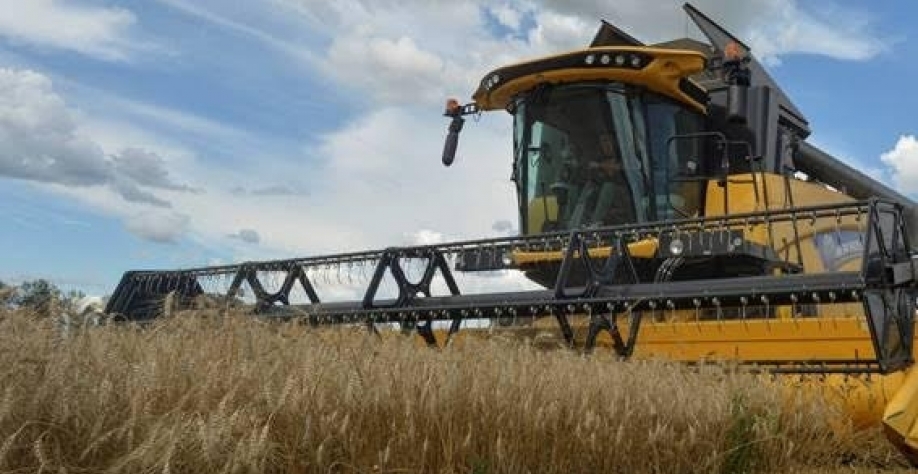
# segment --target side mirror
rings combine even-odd
[[[748,64],[751,60],[736,42],[730,42],[724,48],[724,57],[723,68],[725,81],[728,85],[727,96],[727,120],[732,123],[746,124],[748,115],[748,90],[751,84],[751,71]]]
[[[444,115],[452,119],[449,126],[442,155],[442,161],[444,165],[448,167],[454,162],[458,144],[459,135],[465,122],[464,115],[478,113],[480,109],[475,103],[460,105],[456,99],[448,99],[446,105],[446,109]]]
[[[449,126],[443,150],[442,159],[444,166],[449,167],[454,161],[458,145],[459,134],[463,127],[465,119],[459,114],[453,116],[452,120]]]
[[[747,122],[748,110],[748,85],[732,84],[728,86],[727,97],[727,120],[732,123],[743,124]]]

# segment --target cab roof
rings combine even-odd
[[[644,87],[651,91],[664,95],[700,112],[706,112],[707,92],[689,77],[706,69],[706,57],[702,52],[653,47],[620,45],[616,46],[596,46],[523,62],[498,68],[485,75],[472,97],[481,110],[505,109],[515,96],[543,84],[556,84],[601,81],[619,82]]]

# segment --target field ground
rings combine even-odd
[[[539,351],[522,343],[502,340],[474,341],[438,351],[420,347],[398,335],[380,340],[361,330],[321,331],[294,324],[264,323],[238,316],[179,315],[145,328],[121,325],[63,331],[56,322],[0,309],[0,472],[196,472],[588,473],[597,472],[644,473],[772,472],[823,473],[909,472],[879,432],[854,432],[832,407],[813,399],[783,397],[779,389],[754,377],[719,367],[695,369],[659,362],[618,362],[600,355],[587,357],[568,350]]]

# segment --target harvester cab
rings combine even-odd
[[[294,318],[316,325],[362,325],[377,334],[411,333],[430,346],[443,346],[457,336],[499,330],[537,339],[550,331],[562,345],[587,350],[606,347],[622,358],[651,357],[694,363],[704,360],[731,360],[774,373],[821,374],[811,383],[839,400],[859,424],[884,423],[894,442],[918,461],[918,371],[913,369],[915,303],[918,292],[911,239],[918,234],[915,203],[806,142],[810,124],[742,42],[688,4],[684,8],[709,42],[683,39],[648,46],[605,22],[588,48],[494,69],[484,75],[469,104],[449,100],[446,111],[450,122],[441,160],[449,167],[455,160],[466,115],[504,110],[513,116],[512,178],[516,186],[520,235],[211,267],[126,272],[105,311],[128,320],[145,321],[161,316],[164,300],[177,307],[192,307],[203,297],[237,305],[244,287],[250,311],[264,317]],[[458,274],[515,268],[545,288],[540,290],[465,294]],[[349,281],[364,283],[363,296],[352,301],[326,301],[324,289],[313,284],[325,273],[341,274],[343,268]]]

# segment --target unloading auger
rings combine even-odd
[[[105,311],[126,320],[145,321],[158,317],[168,296],[172,306],[191,307],[197,298],[218,296],[228,304],[244,304],[260,316],[298,319],[313,325],[363,326],[375,332],[399,330],[417,335],[430,346],[442,346],[455,336],[497,329],[533,337],[552,332],[562,344],[591,351],[606,346],[621,357],[666,357],[677,361],[732,360],[776,373],[821,374],[815,384],[844,406],[859,425],[883,423],[891,439],[913,462],[918,459],[918,373],[914,368],[914,321],[917,292],[912,240],[918,225],[915,203],[805,142],[810,124],[742,43],[689,4],[684,8],[710,42],[683,39],[648,46],[605,22],[588,48],[502,67],[485,74],[470,104],[448,101],[446,115],[451,119],[442,158],[447,167],[454,162],[465,115],[505,109],[514,119],[512,174],[519,203],[519,236],[167,271],[147,270],[125,272]],[[506,269],[520,270],[542,290],[465,293],[460,276]],[[340,299],[342,285],[354,296]]]

